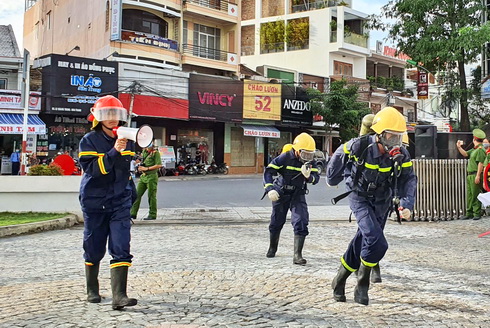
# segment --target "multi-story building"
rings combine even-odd
[[[0,25],[0,142],[1,174],[11,174],[9,156],[16,149],[21,149],[22,145],[23,124],[24,118],[24,105],[21,100],[21,92],[23,80],[23,57],[18,48],[16,39],[11,25]],[[39,146],[44,142],[42,140],[46,132],[45,125],[38,116],[41,107],[39,93],[33,92],[29,99],[28,118],[27,151],[31,153],[35,152],[39,136]],[[47,144],[42,147],[47,147]]]
[[[62,149],[76,152],[79,140],[89,128],[86,118],[90,107],[97,97],[108,93],[117,94],[133,114],[132,121],[133,126],[148,123],[152,125],[158,143],[191,150],[201,141],[209,144],[210,156],[216,156],[217,162],[223,162],[225,154],[225,121],[194,119],[190,118],[189,91],[191,75],[220,76],[225,85],[239,74],[239,64],[240,6],[238,1],[212,0],[150,0],[146,1],[130,0],[70,0],[48,1],[26,0],[26,11],[24,17],[24,43],[34,61],[34,67],[49,73],[43,75],[43,92],[46,99],[43,115],[48,125],[51,155]],[[87,92],[87,88],[79,83],[88,83],[90,77],[98,77],[102,87],[93,87]],[[108,85],[114,86],[114,80],[117,87],[103,88]]]
[[[368,15],[352,9],[352,1],[340,1],[330,0],[320,1],[308,0],[304,1],[294,0],[242,0],[241,43],[241,62],[251,69],[261,72],[265,77],[277,79],[285,83],[317,88],[321,91],[327,91],[329,81],[345,78],[351,83],[356,83],[366,86],[366,58],[371,55],[368,48],[369,36],[365,26]],[[332,135],[326,135],[325,130],[309,127],[310,132],[315,136],[318,148],[328,152],[332,152]],[[280,144],[276,145],[269,143],[268,148],[274,150],[292,139],[293,135],[284,133]]]
[[[483,48],[481,59],[482,77],[482,99],[490,99],[490,42],[486,42]],[[487,7],[487,11],[483,13],[482,18],[482,23],[484,24],[488,22],[488,17],[490,10],[490,0],[482,0],[482,4]]]

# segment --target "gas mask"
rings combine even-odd
[[[301,161],[305,163],[308,162],[312,161],[314,159],[315,151],[310,151],[302,149],[299,152],[299,157]]]
[[[379,136],[380,143],[382,144],[386,152],[388,152],[394,161],[400,161],[403,156],[401,152],[401,148],[403,145],[403,138],[404,132],[398,132],[386,130],[381,134]]]

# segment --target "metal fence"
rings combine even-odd
[[[415,173],[418,177],[417,192],[417,197],[414,209],[414,220],[419,221],[450,220],[456,219],[460,216],[465,214],[466,206],[466,172],[467,160],[463,159],[414,159],[413,162]]]

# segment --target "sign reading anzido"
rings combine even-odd
[[[243,118],[250,119],[273,120],[281,120],[281,84],[262,83],[253,81],[244,81],[244,85],[243,92],[244,96],[243,105]]]

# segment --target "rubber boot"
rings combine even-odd
[[[354,301],[360,304],[368,305],[369,301],[368,292],[370,283],[370,279],[371,267],[368,267],[361,263],[358,274],[357,284],[354,291]]]
[[[113,297],[112,304],[112,308],[115,310],[120,310],[126,306],[133,306],[137,304],[137,299],[132,298],[128,298],[126,292],[127,286],[128,266],[122,266],[120,267],[116,267],[111,269],[111,285]]]
[[[372,267],[371,278],[371,282],[374,283],[381,283],[382,281],[380,270],[380,268],[379,263]]]
[[[300,265],[304,265],[308,262],[302,257],[302,248],[303,250],[304,243],[306,236],[296,235],[294,237],[294,254],[293,263],[296,264]]]
[[[87,301],[91,303],[101,303],[101,297],[99,294],[99,289],[98,276],[100,263],[90,265],[85,265],[85,270],[87,290]]]
[[[352,272],[348,270],[341,264],[336,276],[333,280],[331,285],[333,290],[333,295],[334,299],[338,302],[346,302],[345,291],[345,286],[347,278],[351,275]]]
[[[279,232],[270,232],[270,244],[266,257],[271,258],[275,257],[275,255],[277,251],[280,234],[280,230]]]

